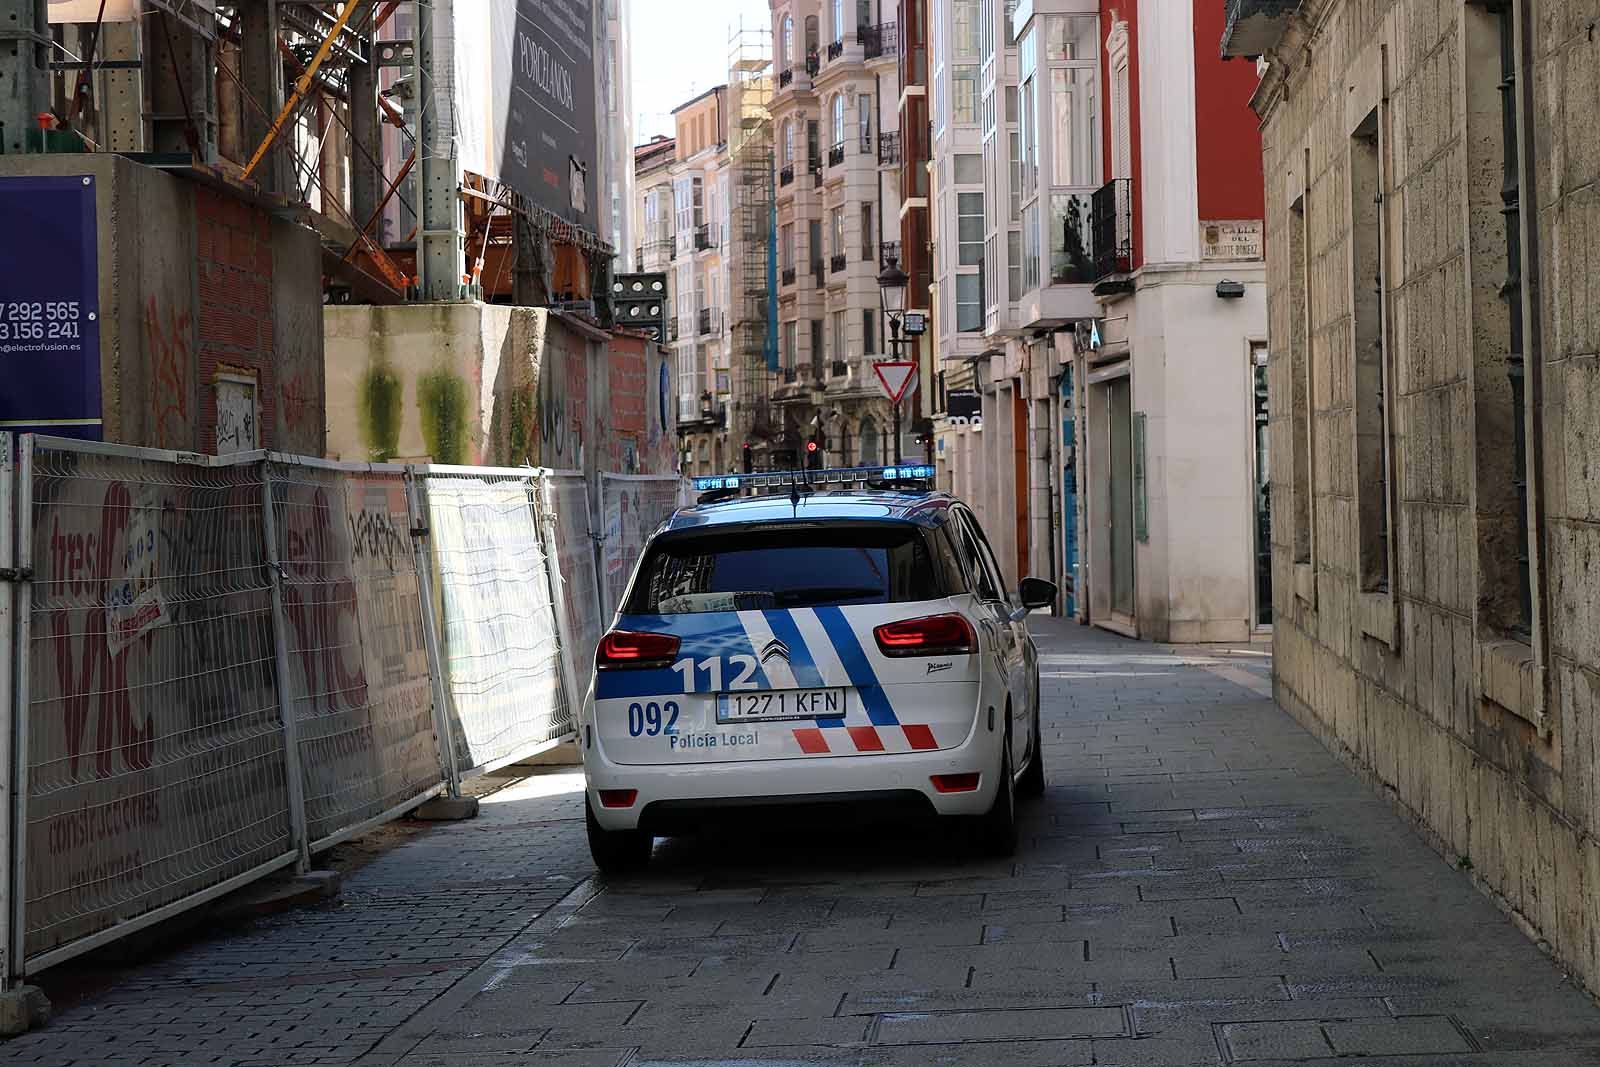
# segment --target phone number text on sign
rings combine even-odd
[[[81,314],[79,301],[43,301],[21,302],[0,300],[0,341],[15,340],[81,340]]]

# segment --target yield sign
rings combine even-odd
[[[898,404],[906,392],[909,384],[912,380],[916,370],[916,363],[909,361],[880,361],[873,364],[881,388],[892,404]]]

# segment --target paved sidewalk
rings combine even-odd
[[[1011,862],[966,860],[938,833],[867,834],[860,831],[661,842],[647,875],[608,883],[591,878],[573,775],[542,776],[499,794],[476,822],[417,832],[347,880],[346,903],[232,930],[137,970],[37,1033],[0,1047],[0,1062],[312,1063],[536,1065],[540,1067],[851,1067],[1289,1064],[1367,1063],[1387,1067],[1557,1067],[1600,1062],[1600,1011],[1494,909],[1268,698],[1266,656],[1157,648],[1042,619],[1048,794],[1023,806],[1024,842]]]

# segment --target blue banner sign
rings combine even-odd
[[[0,177],[0,233],[11,254],[0,255],[0,431],[30,432],[97,440],[102,436],[95,180],[89,176]]]

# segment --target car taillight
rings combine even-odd
[[[599,796],[603,807],[610,808],[629,808],[635,803],[637,796],[637,789],[613,789],[611,790],[599,790]]]
[[[875,628],[874,635],[882,655],[894,657],[929,656],[972,653],[976,647],[976,638],[970,623],[962,615],[951,613],[884,624]]]
[[[598,670],[660,667],[669,665],[677,655],[681,641],[676,635],[613,630],[604,635],[598,646],[595,665]]]
[[[977,772],[956,774],[933,775],[930,779],[936,791],[943,793],[964,792],[977,790],[981,775]]]

